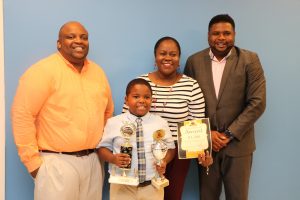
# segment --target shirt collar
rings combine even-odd
[[[232,52],[232,48],[227,55],[220,61],[218,61],[211,50],[210,48],[209,53],[210,59],[214,61],[221,62],[226,61],[229,56],[230,56]]]
[[[125,113],[127,114],[127,118],[132,122],[135,122],[138,117],[139,116],[134,115],[128,111]],[[144,121],[146,120],[150,117],[150,113],[148,111],[147,114],[143,116],[139,117]]]
[[[61,59],[65,62],[67,66],[71,68],[72,70],[77,72],[77,70],[74,66],[74,65],[70,63],[67,59],[64,58],[62,54],[58,51],[57,53]],[[89,64],[89,60],[87,59],[84,60],[84,65],[81,72],[83,72],[87,70]]]

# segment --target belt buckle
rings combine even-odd
[[[81,157],[86,156],[92,153],[93,152],[92,149],[86,149],[84,150],[79,151],[76,153],[76,157]]]
[[[76,157],[82,157],[88,155],[89,151],[90,150],[85,149],[87,150],[83,150],[76,152]]]

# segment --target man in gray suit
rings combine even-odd
[[[212,18],[209,24],[208,31],[208,41],[210,48],[205,49],[189,57],[184,70],[185,74],[196,79],[203,91],[206,103],[206,116],[210,118],[211,126],[211,131],[214,163],[210,168],[209,175],[206,175],[206,171],[203,167],[199,166],[200,196],[202,200],[215,200],[219,199],[222,188],[222,183],[224,184],[226,199],[233,200],[246,200],[248,196],[249,179],[250,177],[253,153],[255,149],[254,128],[254,124],[264,111],[266,106],[266,83],[263,70],[257,54],[234,46],[235,38],[235,24],[233,19],[227,14],[222,14]]]

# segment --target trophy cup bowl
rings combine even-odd
[[[158,162],[159,165],[161,161],[164,157],[165,157],[168,150],[167,145],[162,142],[158,142],[156,143],[155,143],[151,145],[152,151],[154,157]]]
[[[165,157],[167,153],[168,149],[167,145],[161,140],[160,140],[158,141],[157,141],[153,144],[151,146],[152,153],[154,157],[156,160],[157,165],[161,165],[161,162]],[[153,186],[157,188],[158,189],[165,187],[169,185],[169,180],[167,179],[162,175],[159,175],[156,171],[156,173],[155,177],[151,180]]]

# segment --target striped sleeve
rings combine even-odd
[[[189,111],[189,112],[191,119],[196,118],[201,118],[205,117],[205,101],[204,96],[201,89],[198,84],[197,81],[193,80],[193,89],[192,87],[190,102],[188,103]]]

